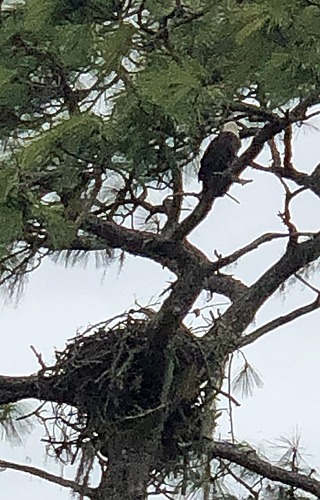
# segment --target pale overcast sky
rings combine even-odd
[[[120,275],[117,263],[109,266],[103,279],[104,268],[96,269],[93,261],[84,269],[80,267],[68,269],[47,260],[31,277],[24,294],[17,306],[3,303],[0,320],[3,341],[0,356],[0,374],[30,374],[39,368],[29,346],[33,344],[48,362],[52,361],[54,348],[62,349],[66,340],[74,336],[78,328],[103,320],[128,308],[138,299],[140,304],[146,304],[159,295],[173,276],[159,266],[143,259],[128,256]],[[274,441],[281,435],[291,436],[298,426],[309,455],[305,458],[320,471],[319,433],[318,418],[320,408],[318,386],[320,375],[319,353],[320,349],[319,327],[320,313],[317,311],[268,335],[245,350],[249,360],[263,376],[264,388],[256,391],[252,398],[241,401],[241,407],[234,410],[236,435],[239,440],[250,441],[268,451],[267,441]],[[191,241],[212,257],[215,249],[226,254],[267,231],[285,231],[277,214],[283,207],[283,191],[278,181],[271,175],[255,172],[248,168],[243,177],[255,180],[250,185],[233,187],[231,193],[240,201],[239,205],[227,197],[218,200],[211,214],[192,235]],[[0,490],[3,498],[10,500],[21,498],[36,500],[65,500],[70,498],[70,491],[17,472],[5,471],[0,474]],[[240,264],[227,270],[250,285],[281,254],[284,242],[270,243],[241,260]],[[47,459],[39,439],[41,435],[37,429],[22,447],[13,448],[0,441],[0,458],[31,464],[60,474],[60,467]],[[319,131],[307,125],[296,132],[294,163],[299,170],[309,172],[320,162]],[[258,316],[255,326],[261,325],[276,315],[281,315],[297,306],[307,303],[314,299],[314,295],[298,283],[284,295],[279,294],[267,303]],[[293,204],[293,218],[300,231],[313,231],[318,229],[320,208],[320,201],[311,193],[300,194]],[[315,275],[309,279],[320,288],[320,278]],[[65,475],[72,478],[73,471],[66,470]],[[188,189],[200,189],[195,182]],[[215,302],[222,301],[217,296]]]

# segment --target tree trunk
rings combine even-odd
[[[157,444],[158,440],[154,432],[147,433],[147,437],[143,435],[143,425],[139,430],[134,425],[132,429],[122,429],[114,433],[106,444],[105,454],[108,456],[108,467],[95,496],[94,500],[145,500],[147,497],[147,489],[150,478],[150,471],[154,463],[158,448]]]

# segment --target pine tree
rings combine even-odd
[[[170,270],[176,276],[157,307],[139,307],[89,329],[71,340],[62,352],[57,352],[54,366],[47,367],[39,354],[41,369],[36,375],[21,377],[0,376],[0,423],[9,423],[16,403],[29,397],[54,404],[54,427],[46,428],[53,451],[60,460],[78,463],[78,476],[71,482],[26,466],[20,469],[58,483],[94,500],[134,500],[146,498],[147,489],[157,493],[173,490],[172,499],[202,491],[203,498],[234,498],[229,481],[241,484],[245,498],[301,498],[308,493],[320,498],[320,483],[298,465],[296,444],[288,443],[288,461],[280,467],[272,465],[248,444],[214,440],[220,414],[216,402],[222,396],[234,405],[234,397],[224,390],[223,381],[235,353],[276,328],[319,308],[319,291],[310,284],[306,273],[320,256],[320,232],[300,233],[291,214],[291,202],[303,189],[320,196],[319,166],[308,175],[295,167],[292,152],[293,132],[308,121],[320,103],[319,83],[320,3],[315,0],[98,0],[30,0],[8,4],[1,1],[0,45],[0,135],[2,158],[0,169],[0,283],[9,295],[20,294],[26,277],[46,258],[61,256],[77,264],[83,254],[102,253],[106,262],[122,258],[126,253],[152,260]],[[217,254],[211,260],[187,238],[209,214],[217,199],[225,195],[248,166],[278,178],[284,190],[283,233],[266,233],[228,255]],[[185,180],[196,175],[190,166],[198,156],[201,143],[230,119],[238,122],[246,149],[217,179],[211,189],[189,194]],[[293,277],[315,292],[314,301],[247,333],[259,310],[271,296]],[[226,268],[263,244],[280,238],[284,241],[281,257],[250,285],[234,278]],[[203,291],[224,295],[229,307],[207,318],[200,335],[185,323],[186,314],[203,315],[193,304]],[[235,382],[248,392],[261,381],[246,359]],[[95,462],[101,465],[101,479],[96,489],[89,486],[90,473]],[[270,151],[270,166],[261,166],[255,159],[264,147]],[[19,469],[17,465],[0,460],[0,467]],[[58,444],[49,433],[59,430],[61,437]],[[45,425],[40,407],[34,414]]]

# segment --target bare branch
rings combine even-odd
[[[197,297],[202,289],[202,284],[204,277],[198,267],[191,269],[176,281],[173,286],[169,297],[164,302],[161,308],[150,321],[147,326],[148,330],[148,336],[151,340],[151,352],[156,352],[159,357],[161,350],[166,348],[168,343],[176,332],[184,317],[188,313]]]
[[[10,462],[4,460],[0,460],[0,467],[2,468],[16,470],[22,472],[27,473],[45,480],[73,490],[74,492],[91,497],[92,497],[95,490],[92,488],[78,484],[77,482],[60,477],[38,468],[32,466]]]
[[[251,495],[253,499],[259,500],[259,493],[256,492],[253,487],[242,479],[240,474],[238,474],[238,475],[233,472],[232,468],[224,463],[220,465],[226,470],[229,475],[235,479],[235,481],[242,485],[244,488],[248,490]]]
[[[319,308],[320,306],[320,297],[318,296],[316,300],[310,304],[301,307],[283,316],[281,316],[271,321],[247,335],[239,340],[238,345],[239,348],[243,347],[252,343],[267,333],[276,329],[292,321]]]
[[[320,290],[312,285],[305,279],[301,276],[296,273],[294,276],[306,286],[311,290],[320,295]]]
[[[269,242],[275,240],[273,239],[285,238],[289,237],[287,233],[267,233],[257,238],[249,244],[238,250],[228,256],[224,257],[219,257],[218,261],[219,265],[219,268],[226,266],[236,261],[243,256],[253,250],[257,249],[261,244]]]
[[[30,348],[35,355],[37,359],[37,360],[40,365],[42,369],[46,369],[47,368],[43,360],[41,353],[38,353],[36,349],[33,345],[30,345]]]
[[[300,102],[290,111],[289,115],[290,123],[297,122],[309,119],[311,117],[306,115],[308,108],[309,108],[317,104],[319,100],[319,92],[315,92],[314,94],[300,100]]]
[[[288,471],[277,466],[272,465],[267,460],[260,458],[254,449],[244,449],[241,445],[237,445],[227,442],[213,442],[212,447],[212,458],[222,458],[237,464],[265,478],[302,489],[306,492],[313,494],[318,498],[320,497],[320,482],[306,475],[295,472]]]
[[[86,224],[87,229],[94,235],[103,240],[110,248],[119,248],[132,254],[135,255],[147,257],[167,267],[174,272],[177,272],[177,266],[173,259],[173,254],[169,251],[170,242],[166,246],[164,241],[161,246],[162,242],[158,236],[152,233],[144,231],[139,232],[125,227],[122,227],[111,221],[103,221],[96,218],[91,218],[91,221]],[[173,251],[173,245],[171,245],[172,249]]]

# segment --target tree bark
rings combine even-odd
[[[107,454],[108,458],[108,468],[106,472],[103,476],[94,496],[94,500],[145,500],[147,497],[147,489],[150,478],[150,472],[154,463],[158,448],[157,444],[159,441],[157,434],[157,430],[152,429],[148,429],[148,422],[142,422],[149,419],[142,418],[140,423],[136,422],[131,426],[125,426],[115,431],[113,435],[109,437],[106,443],[106,449],[101,450],[103,454]]]

